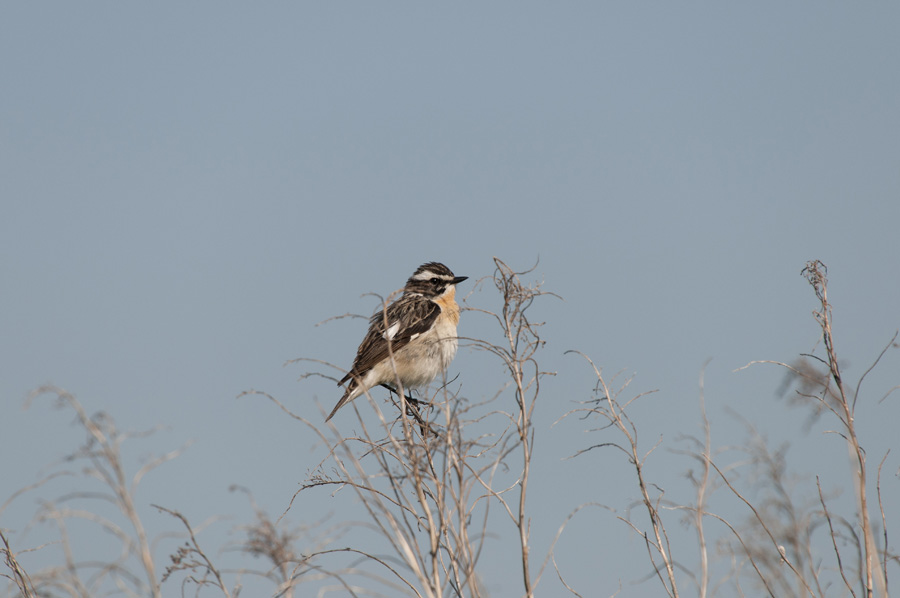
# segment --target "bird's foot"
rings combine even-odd
[[[406,416],[412,418],[419,427],[423,437],[425,437],[427,432],[431,432],[433,434],[437,434],[430,427],[429,423],[422,415],[423,408],[430,408],[430,403],[413,397],[409,394],[403,396]],[[395,388],[386,384],[381,384],[393,394],[401,395]]]

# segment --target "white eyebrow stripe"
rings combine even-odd
[[[452,281],[454,277],[443,274],[440,274],[427,270],[413,276],[413,280],[429,280],[433,278],[437,278],[444,281]]]
[[[398,321],[390,325],[382,336],[387,340],[392,340],[400,328],[400,322]]]

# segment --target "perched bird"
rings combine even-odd
[[[455,286],[469,277],[455,276],[451,270],[441,263],[429,262],[417,268],[404,287],[402,296],[384,309],[379,309],[371,318],[368,332],[359,347],[352,369],[337,384],[347,384],[345,392],[325,421],[330,420],[341,407],[379,384],[396,388],[398,380],[404,389],[425,386],[446,369],[454,358],[458,349],[457,326],[461,311],[455,300]]]

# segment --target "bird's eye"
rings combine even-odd
[[[436,277],[432,278],[431,278],[430,282],[433,284],[437,284],[441,281]]]

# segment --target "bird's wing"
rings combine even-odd
[[[377,364],[388,357],[390,352],[396,352],[418,336],[430,330],[441,311],[437,304],[427,299],[419,299],[412,301],[399,301],[392,304],[385,310],[380,310],[372,316],[368,333],[360,346],[352,369],[338,384],[342,384],[354,377],[359,378],[363,376]]]

